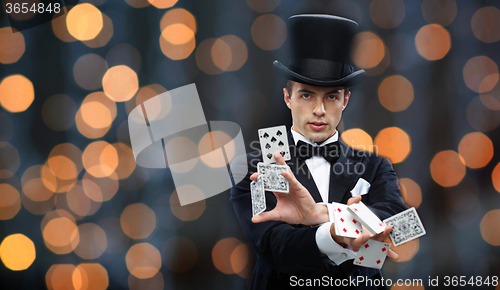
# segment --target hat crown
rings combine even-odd
[[[331,15],[315,14],[292,15],[289,19],[288,32],[291,50],[290,59],[319,59],[342,63],[352,64],[349,54],[352,41],[357,31],[358,25],[355,21],[345,18]]]

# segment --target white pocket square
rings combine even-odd
[[[368,193],[369,190],[371,185],[369,182],[362,178],[360,178],[355,186],[351,191],[352,198],[353,197],[355,197],[359,195],[363,195],[367,193]]]

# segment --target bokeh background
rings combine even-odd
[[[286,19],[296,13],[326,13],[352,18],[361,25],[352,54],[353,63],[367,71],[367,79],[352,89],[352,96],[339,127],[342,139],[349,145],[377,151],[393,161],[406,203],[417,208],[428,235],[393,249],[401,255],[399,261],[386,261],[383,271],[386,278],[423,279],[439,276],[441,283],[446,275],[483,276],[500,275],[500,156],[500,88],[498,64],[500,60],[500,13],[498,1],[432,0],[419,1],[389,0],[330,1],[306,0],[187,1],[183,0],[82,0],[70,12],[38,27],[13,33],[3,10],[0,18],[0,289],[246,289],[256,258],[240,229],[227,192],[181,208],[169,169],[146,169],[135,165],[128,133],[127,114],[136,106],[160,93],[195,82],[207,120],[233,121],[240,125],[249,151],[251,142],[258,140],[257,128],[291,124],[291,116],[283,101],[282,89],[286,82],[274,74],[272,63],[276,58],[286,64],[288,59]],[[185,141],[184,150],[197,150],[199,145]]]

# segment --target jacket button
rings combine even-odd
[[[347,254],[346,253],[342,253],[342,257],[345,258],[347,257]]]

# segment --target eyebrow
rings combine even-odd
[[[302,92],[312,94],[316,94],[316,93],[307,89],[303,89],[296,91],[298,92]],[[340,89],[336,89],[331,91],[330,91],[325,94],[328,94],[341,93],[341,90]]]

